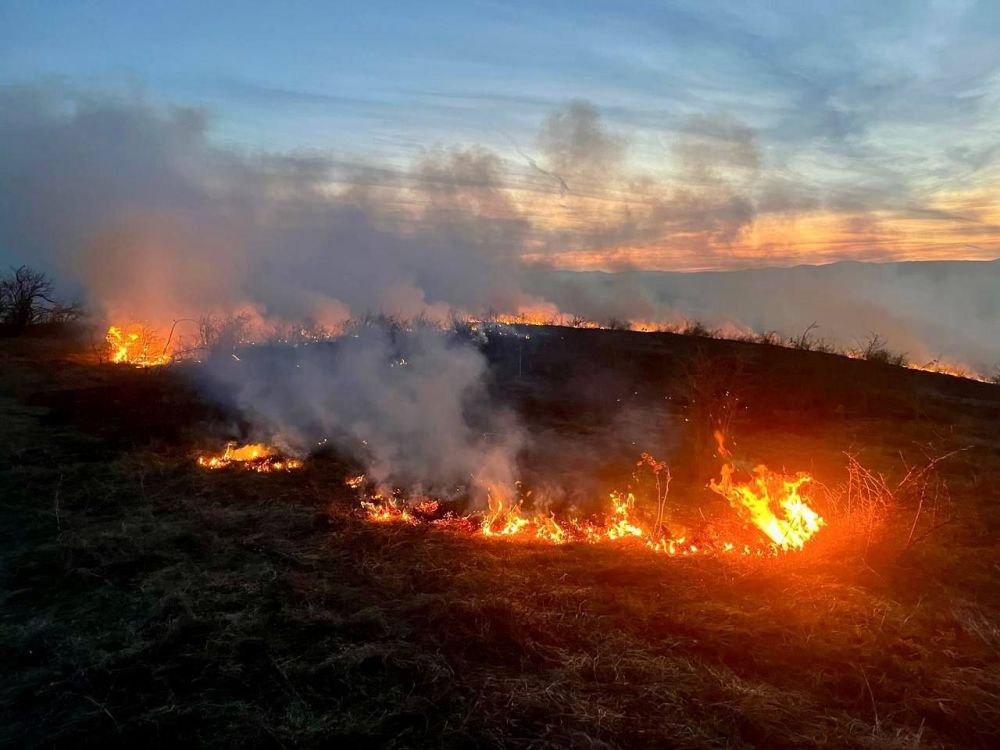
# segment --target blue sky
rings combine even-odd
[[[1000,24],[1000,4],[961,2],[807,3],[795,2],[513,2],[269,2],[7,2],[0,12],[0,74],[8,81],[54,76],[89,85],[139,85],[153,95],[208,105],[217,115],[224,134],[267,145],[325,146],[348,140],[371,144],[351,127],[360,124],[405,141],[496,139],[496,129],[529,137],[546,111],[571,97],[594,101],[612,122],[641,129],[669,128],[677,117],[693,112],[728,110],[782,140],[844,139],[889,108],[906,107],[886,96],[894,87],[916,88],[922,81],[941,86],[938,95],[968,94],[995,79],[1000,56],[995,50]],[[923,103],[945,122],[949,117],[932,98]]]
[[[338,158],[404,164],[432,145],[480,144],[512,159],[535,154],[539,129],[548,114],[576,98],[593,103],[605,127],[628,143],[626,159],[637,174],[666,183],[679,179],[674,142],[698,117],[726,117],[751,130],[768,185],[789,184],[822,208],[837,211],[883,196],[875,208],[898,212],[879,219],[912,222],[920,213],[978,209],[974,221],[992,227],[1000,212],[979,195],[997,185],[1000,129],[1000,3],[959,0],[813,3],[689,1],[653,2],[270,2],[6,2],[0,9],[0,84],[52,81],[81,90],[138,91],[151,102],[196,105],[210,112],[214,141],[250,150],[317,151]],[[989,256],[997,239],[989,228],[979,246]],[[899,223],[900,231],[913,234],[916,225]]]

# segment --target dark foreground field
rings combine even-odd
[[[495,396],[517,406],[539,442],[524,460],[526,475],[566,486],[568,496],[611,479],[645,449],[676,465],[671,517],[727,517],[725,502],[705,491],[705,425],[724,409],[745,457],[815,474],[829,494],[817,502],[830,523],[803,552],[769,560],[664,558],[639,548],[490,541],[449,531],[370,523],[359,516],[343,478],[352,467],[334,455],[316,457],[297,473],[271,475],[200,471],[191,460],[198,448],[217,447],[227,419],[195,398],[181,367],[143,371],[83,364],[45,342],[0,343],[0,664],[0,746],[425,747],[997,747],[1000,724],[1000,387],[814,353],[670,335],[539,329],[530,337],[494,337],[488,345]],[[897,496],[857,506],[845,502],[846,450],[894,486],[909,467],[964,447]]]

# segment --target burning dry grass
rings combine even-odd
[[[555,545],[612,543],[639,545],[650,551],[670,556],[707,555],[768,556],[799,549],[826,523],[809,505],[803,487],[813,480],[805,473],[790,477],[758,464],[747,481],[735,481],[736,470],[721,433],[717,432],[719,455],[724,459],[720,479],[710,481],[710,489],[727,499],[745,520],[764,535],[767,545],[742,543],[701,533],[694,537],[670,535],[667,531],[666,507],[672,476],[668,465],[643,452],[632,478],[639,483],[644,468],[654,484],[652,512],[640,513],[635,495],[629,490],[609,494],[609,510],[604,516],[560,517],[542,508],[528,514],[523,507],[530,492],[519,498],[512,498],[499,487],[492,484],[487,494],[488,509],[472,517],[458,517],[451,513],[435,518],[440,503],[426,498],[407,500],[403,491],[378,490],[366,498],[363,475],[350,476],[345,483],[362,494],[361,506],[368,520],[380,523],[402,522],[412,525],[431,524],[473,531],[486,538],[537,541]]]
[[[178,357],[216,353],[234,354],[239,347],[268,343],[294,346],[333,340],[342,335],[350,335],[364,328],[377,327],[390,331],[407,331],[422,328],[448,328],[458,336],[475,337],[485,330],[495,333],[522,327],[571,327],[576,329],[679,334],[692,337],[731,340],[831,354],[990,383],[990,378],[963,364],[936,359],[923,363],[908,361],[903,353],[891,351],[882,337],[873,333],[855,348],[844,348],[812,335],[817,326],[814,322],[797,336],[784,336],[774,331],[754,332],[742,325],[728,324],[720,328],[711,328],[699,320],[657,321],[612,319],[602,322],[581,317],[558,314],[523,313],[512,314],[492,313],[485,316],[453,317],[449,323],[436,322],[422,316],[409,320],[387,315],[369,315],[349,320],[338,328],[327,328],[313,324],[264,323],[245,313],[232,313],[222,316],[205,316],[197,320],[186,318],[176,320],[168,332],[143,323],[109,326],[99,356],[100,360],[140,367],[164,365]],[[172,346],[178,322],[197,324],[197,337],[181,346]]]
[[[303,470],[266,478],[244,471],[201,471],[184,441],[113,447],[84,422],[59,421],[24,403],[27,394],[52,385],[47,370],[15,388],[20,366],[0,369],[0,572],[0,651],[5,667],[0,687],[0,746],[100,745],[494,747],[738,747],[993,748],[1000,719],[1000,604],[995,581],[999,519],[991,499],[1000,475],[991,403],[956,398],[925,418],[866,417],[834,428],[866,438],[848,473],[818,468],[810,497],[828,524],[798,552],[766,559],[681,557],[668,566],[640,543],[559,545],[492,542],[430,523],[369,523],[356,515],[356,488],[343,488],[347,468],[330,455],[310,460]],[[974,442],[979,446],[922,470],[932,459],[899,465],[895,452],[938,433],[944,413],[951,428],[944,451]],[[831,456],[850,441],[775,431],[751,435],[755,447],[796,459],[826,440]],[[125,382],[154,372],[102,371],[119,398],[130,398]],[[649,529],[657,521],[653,489],[637,498]],[[675,476],[670,503],[686,489]],[[140,409],[148,406],[147,392],[136,391]],[[444,507],[420,511],[437,520]]]
[[[291,471],[302,468],[303,460],[284,456],[275,448],[259,443],[240,445],[233,443],[229,443],[222,454],[202,454],[197,459],[197,464],[203,468],[213,470],[234,468],[261,473]]]

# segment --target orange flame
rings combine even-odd
[[[791,477],[771,471],[765,465],[758,465],[753,469],[751,481],[736,484],[733,480],[734,469],[730,451],[726,448],[724,435],[716,430],[715,435],[720,454],[726,461],[722,468],[719,482],[712,480],[709,485],[712,490],[726,498],[734,507],[748,515],[751,522],[782,550],[799,549],[826,523],[806,502],[801,495],[800,488],[812,481],[812,477],[804,472]]]
[[[116,326],[110,326],[105,337],[109,359],[116,364],[125,364],[137,367],[148,367],[166,364],[171,360],[171,355],[166,351],[166,347],[156,332],[140,324],[132,324],[123,328]]]
[[[369,520],[379,523],[403,522],[416,525],[419,521],[406,506],[402,506],[395,498],[378,495],[372,501],[363,501],[361,504]]]
[[[423,498],[407,503],[394,497],[378,493],[370,500],[362,501],[361,505],[368,519],[378,523],[404,522],[412,525],[416,525],[433,516],[439,508],[438,502],[429,498]],[[345,483],[350,486],[353,478],[349,478]]]
[[[296,470],[303,466],[303,462],[299,459],[283,457],[274,448],[261,444],[249,444],[237,447],[236,443],[229,443],[221,455],[202,455],[197,458],[197,464],[203,468],[215,470],[235,466],[261,473]]]
[[[501,486],[491,486],[487,494],[488,508],[474,524],[472,518],[447,515],[435,520],[430,519],[439,506],[435,501],[425,499],[419,504],[407,504],[380,493],[361,505],[369,520],[382,523],[401,522],[416,525],[428,522],[436,526],[477,533],[484,537],[531,540],[558,545],[569,543],[604,543],[631,544],[667,556],[723,555],[762,557],[801,548],[825,522],[809,507],[801,493],[801,488],[812,480],[806,473],[789,478],[758,465],[748,483],[733,482],[734,466],[721,434],[717,433],[720,454],[726,461],[722,468],[720,481],[710,483],[711,489],[726,497],[738,510],[747,515],[770,542],[767,546],[737,545],[733,542],[700,539],[697,543],[684,537],[673,538],[662,531],[662,506],[654,523],[645,524],[636,508],[636,497],[631,493],[610,493],[611,510],[606,516],[582,520],[575,517],[559,519],[551,512],[525,516],[522,501],[511,501]],[[650,465],[658,478],[669,486],[669,467],[644,453],[639,465]],[[344,483],[356,490],[362,486],[363,477],[350,477]]]

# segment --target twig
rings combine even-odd
[[[192,318],[182,318],[174,320],[169,333],[161,356],[165,356],[168,351],[170,343],[176,327],[180,322],[192,322],[197,324],[198,321]]]
[[[875,735],[879,729],[880,725],[880,721],[878,713],[876,701],[869,681],[863,666],[859,665],[872,703],[874,716],[875,719],[873,727],[873,735]]]
[[[101,704],[89,696],[83,694],[82,697],[91,703],[111,719],[115,726],[117,734],[122,732],[119,724],[114,716],[108,709],[105,704]]]
[[[925,492],[927,488],[923,487],[921,489],[919,501],[917,509],[915,513],[914,518],[904,549],[908,549],[912,541],[914,533],[918,523],[923,506]]]
[[[57,527],[57,531],[61,531],[60,502],[60,496],[61,486],[63,478],[63,474],[60,472],[54,494],[53,507],[54,505],[54,511]]]

